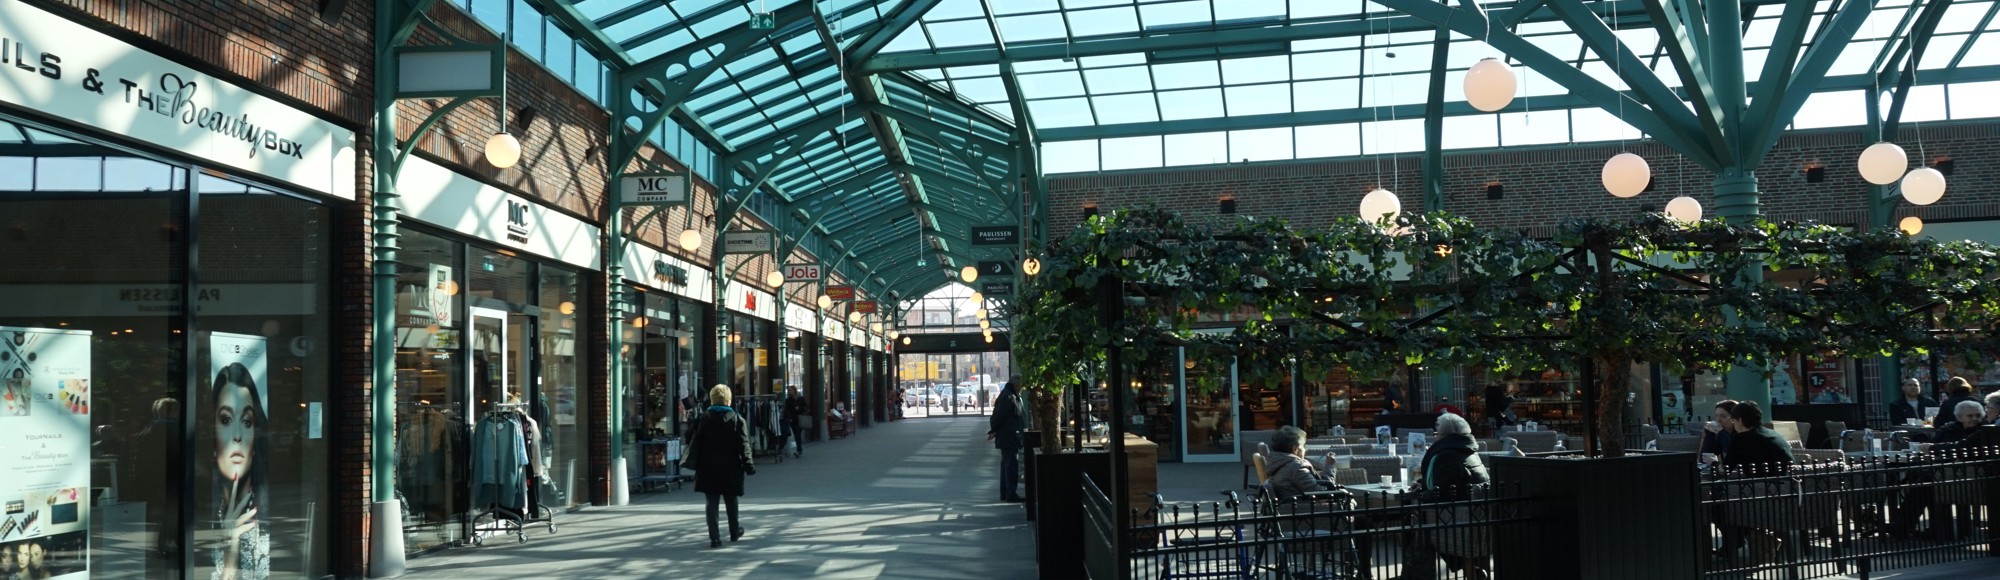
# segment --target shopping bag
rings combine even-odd
[[[796,455],[798,452],[798,443],[795,439],[787,441],[784,451],[786,453]]]

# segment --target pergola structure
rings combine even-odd
[[[823,0],[530,0],[608,65],[615,116],[634,130],[614,145],[613,167],[627,169],[641,139],[670,117],[718,152],[724,201],[714,217],[722,227],[744,206],[771,208],[787,248],[806,247],[877,296],[914,298],[951,281],[956,269],[977,260],[968,233],[975,224],[1022,224],[1029,238],[1046,238],[1040,158],[1067,144],[1162,147],[1219,140],[1285,138],[1298,157],[1420,150],[1425,156],[1424,207],[1439,206],[1445,149],[1516,144],[1501,119],[1569,110],[1584,118],[1621,123],[1717,174],[1718,214],[1737,219],[1757,214],[1755,175],[1765,154],[1802,108],[1820,97],[1843,103],[1860,91],[1872,132],[1892,141],[1917,87],[2000,79],[2000,41],[1993,40],[1997,2],[1957,0],[1748,0],[1739,4],[1677,0],[1450,2],[1431,0]],[[1524,80],[1522,94],[1496,116],[1470,108],[1457,86],[1468,68],[1486,56],[1503,58]],[[1889,201],[1878,203],[1877,222],[1887,221]]]

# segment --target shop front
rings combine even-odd
[[[409,159],[399,182],[407,215],[398,253],[395,410],[397,495],[405,504],[405,547],[414,554],[468,540],[473,521],[490,508],[475,498],[476,475],[465,467],[488,452],[470,437],[482,422],[504,422],[535,434],[529,457],[537,480],[527,486],[533,507],[558,511],[589,502],[588,417],[584,387],[585,346],[596,306],[583,298],[584,278],[599,268],[597,228],[577,218],[456,173],[422,158]]]
[[[340,418],[333,411],[338,241],[357,227],[337,218],[354,203],[353,131],[30,5],[0,1],[0,247],[0,492],[0,578],[95,578],[320,577],[333,570],[331,446]]]
[[[671,436],[685,432],[690,413],[706,406],[700,375],[702,354],[709,343],[698,336],[706,318],[713,315],[712,297],[713,285],[708,271],[653,248],[635,245],[626,250],[624,268],[633,284],[624,290],[624,304],[629,305],[627,319],[620,330],[624,335],[621,357],[625,391],[620,410],[626,418],[623,424],[623,451],[629,475],[639,478],[664,478],[669,474],[668,455],[678,455],[665,444]]]
[[[742,282],[729,283],[727,290],[727,324],[724,329],[730,354],[731,369],[728,382],[737,397],[765,399],[782,392],[782,378],[775,374],[778,337],[776,321],[777,307],[774,295],[750,287]]]

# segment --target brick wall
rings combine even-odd
[[[357,164],[357,203],[337,207],[334,254],[336,288],[334,297],[336,345],[332,428],[334,463],[332,471],[334,480],[335,572],[341,578],[365,577],[370,563],[368,552],[372,496],[373,372],[373,266],[372,241],[373,166],[371,157],[362,154]],[[369,133],[357,134],[357,150],[370,151],[373,144]]]
[[[1080,223],[1085,204],[1096,204],[1102,211],[1154,202],[1196,218],[1216,216],[1219,197],[1233,195],[1239,214],[1287,220],[1297,227],[1315,228],[1356,212],[1361,196],[1378,185],[1399,193],[1406,211],[1421,209],[1422,156],[1405,157],[1304,161],[1056,176],[1049,180],[1051,235],[1060,238]],[[1658,211],[1673,197],[1686,194],[1700,200],[1709,217],[1715,216],[1711,173],[1685,161],[1662,146],[1648,142],[1625,147],[1647,159],[1656,178],[1652,191],[1630,199],[1617,199],[1602,190],[1599,180],[1602,162],[1620,151],[1620,145],[1609,144],[1448,154],[1444,157],[1444,209],[1490,227],[1534,227],[1551,225],[1566,217],[1612,218],[1638,213],[1644,205]],[[1866,188],[1853,163],[1865,145],[1859,129],[1800,132],[1783,137],[1758,173],[1763,213],[1770,218],[1859,225],[1867,220]],[[2000,122],[1933,124],[1924,128],[1924,151],[1931,157],[1948,156],[1956,162],[1945,199],[1925,208],[1901,203],[1897,215],[1917,215],[1931,221],[2000,218]],[[1826,166],[1825,181],[1808,184],[1801,170],[1811,162]],[[1487,200],[1486,183],[1499,182],[1505,187],[1503,200]],[[1919,154],[1913,132],[1901,142],[1916,163]]]

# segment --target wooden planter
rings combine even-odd
[[[1036,553],[1041,579],[1070,579],[1083,577],[1085,517],[1081,499],[1082,476],[1087,473],[1095,482],[1108,480],[1111,465],[1108,452],[1097,450],[1086,450],[1080,453],[1059,451],[1052,453],[1036,450],[1031,492],[1035,505]]]
[[[1494,481],[1520,485],[1523,494],[1537,499],[1527,515],[1534,518],[1525,533],[1497,536],[1495,578],[1579,579],[1596,578],[1675,580],[1700,577],[1699,560],[1706,557],[1705,533],[1697,529],[1698,477],[1693,453],[1656,453],[1615,458],[1583,459],[1532,457],[1488,457]]]

